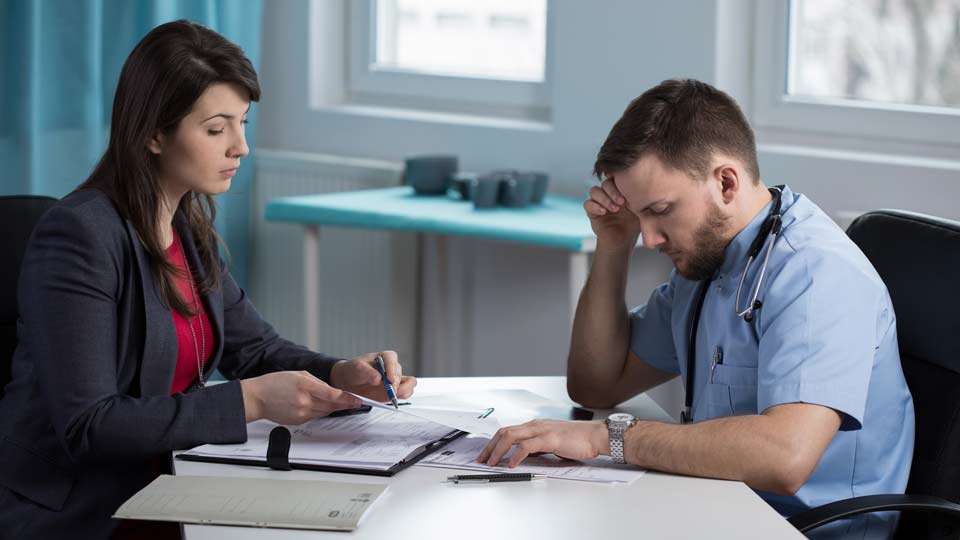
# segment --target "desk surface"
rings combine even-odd
[[[583,201],[575,198],[547,195],[543,204],[516,209],[500,207],[492,209],[475,210],[472,204],[446,196],[416,196],[410,186],[277,198],[268,203],[265,214],[266,220],[358,228],[401,230],[473,236],[560,248],[580,252],[595,251],[596,239],[582,206]]]
[[[745,484],[738,482],[694,478],[650,472],[629,485],[614,485],[552,479],[543,481],[487,485],[458,486],[442,482],[453,470],[414,466],[390,478],[303,471],[278,471],[249,467],[174,460],[175,474],[324,480],[389,484],[389,488],[354,533],[322,532],[196,525],[184,526],[186,540],[275,538],[280,539],[361,538],[388,540],[408,538],[447,539],[547,538],[554,540],[593,538],[609,539],[626,538],[795,539],[804,538]],[[497,389],[525,389],[558,402],[569,403],[563,377],[493,377],[485,378],[420,378],[417,395],[445,392],[466,392]],[[668,415],[647,396],[641,395],[618,408],[644,418],[670,422]]]

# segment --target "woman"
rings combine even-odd
[[[219,256],[212,196],[226,191],[248,149],[243,133],[250,102],[259,100],[260,89],[254,68],[238,47],[215,32],[191,22],[177,21],[154,28],[132,51],[122,70],[115,95],[109,147],[88,179],[47,213],[37,226],[25,256],[18,292],[20,314],[19,345],[13,357],[12,379],[0,404],[0,536],[16,538],[107,538],[125,531],[110,517],[119,505],[169,466],[169,451],[209,443],[236,443],[246,441],[246,423],[262,418],[295,425],[335,410],[357,406],[359,401],[345,390],[385,401],[380,375],[371,364],[376,352],[347,361],[315,353],[280,338],[239,289]],[[388,376],[401,398],[411,396],[416,379],[402,376],[395,352],[385,351]],[[206,386],[207,377],[217,367],[230,382]]]

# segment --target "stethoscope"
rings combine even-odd
[[[748,251],[748,257],[737,288],[734,310],[735,317],[741,317],[748,323],[753,320],[754,312],[762,307],[762,303],[758,298],[761,285],[774,244],[781,228],[782,219],[781,210],[783,185],[768,188],[774,200],[770,211]],[[684,409],[681,413],[681,423],[692,423],[692,410],[694,391],[697,331],[704,301],[709,288],[710,280],[701,282],[692,324],[688,348],[686,388]],[[740,305],[741,293],[746,276],[752,264],[759,254],[765,243],[767,247],[752,294],[750,302],[742,309]]]

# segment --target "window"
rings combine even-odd
[[[876,138],[955,145],[960,138],[960,0],[792,0],[760,3],[756,41],[755,120],[761,126]]]
[[[960,107],[960,0],[917,0],[797,0],[792,3],[788,94],[824,98],[852,99],[899,104]]]
[[[438,107],[471,112],[491,112],[502,115],[541,118],[548,109],[546,88],[548,76],[547,31],[547,0],[363,0],[349,3],[352,24],[350,77],[349,88],[352,101],[433,109]]]
[[[445,0],[441,2],[426,0],[376,0],[376,53],[374,61],[375,68],[431,74],[536,82],[544,81],[545,53],[546,0],[488,0],[481,2],[473,0]]]

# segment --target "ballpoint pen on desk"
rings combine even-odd
[[[501,482],[509,482],[528,481],[546,478],[545,474],[525,473],[500,473],[496,474],[462,475],[448,476],[447,482],[458,484],[475,484]]]
[[[388,397],[396,409],[399,409],[395,391],[387,376],[383,359],[382,354],[377,354],[375,365],[381,376],[382,381]]]

